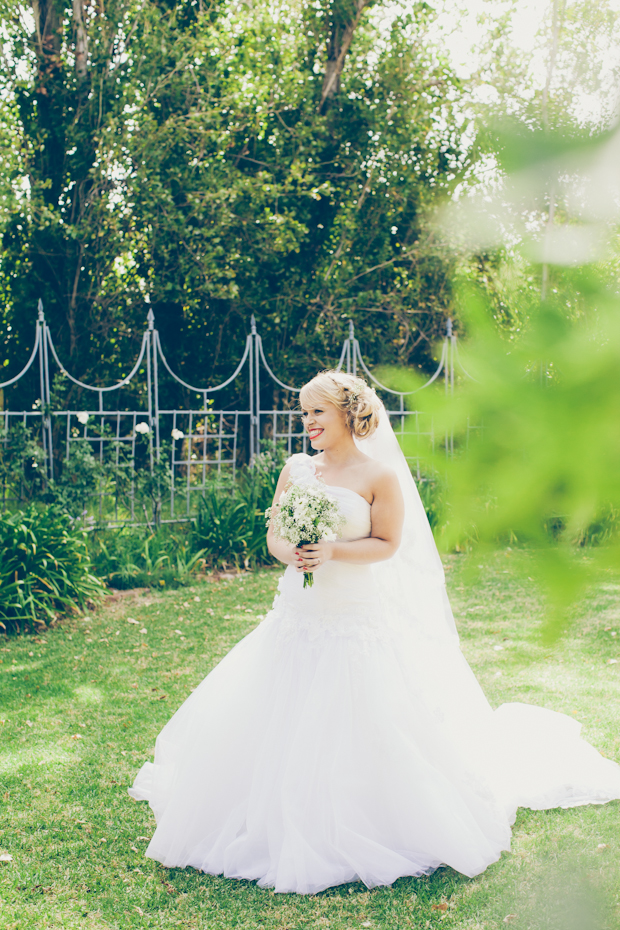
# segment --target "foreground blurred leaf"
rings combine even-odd
[[[404,451],[411,456],[421,453],[447,481],[450,511],[439,538],[444,547],[494,548],[499,542],[537,547],[538,576],[549,596],[551,608],[546,634],[555,636],[568,608],[596,575],[620,561],[620,317],[617,296],[594,272],[571,271],[573,291],[579,295],[583,310],[575,320],[568,317],[565,306],[550,300],[542,304],[524,336],[509,343],[493,323],[483,293],[471,290],[463,296],[471,334],[461,360],[471,379],[463,380],[453,398],[441,391],[413,394],[412,405],[433,415],[436,436],[454,434],[455,456],[448,460],[444,448],[422,449],[406,438]],[[400,373],[400,389],[413,391],[418,385],[415,375]]]

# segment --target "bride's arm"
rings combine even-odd
[[[290,564],[298,562],[298,558],[295,554],[294,546],[275,536],[272,527],[272,520],[270,523],[267,534],[267,545],[269,550],[272,555],[285,564]],[[285,489],[290,477],[290,464],[287,463],[282,470],[278,480],[272,506],[276,507],[282,493]]]
[[[373,502],[371,508],[371,535],[365,538],[351,541],[321,542],[315,545],[307,545],[297,549],[303,558],[299,569],[312,570],[329,559],[360,564],[368,564],[385,560],[391,557],[400,545],[404,515],[404,502],[397,475],[386,467],[378,473],[373,484]]]

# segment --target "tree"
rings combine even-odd
[[[143,132],[136,206],[153,229],[156,216],[162,234],[157,244],[146,240],[140,268],[154,275],[150,292],[158,321],[183,344],[222,346],[222,332],[245,330],[251,312],[256,314],[290,380],[298,380],[325,363],[341,340],[348,317],[354,317],[376,360],[395,357],[428,365],[450,301],[449,269],[438,248],[425,240],[424,219],[428,208],[453,185],[462,157],[449,96],[454,80],[432,49],[422,49],[429,9],[421,4],[413,15],[395,20],[390,33],[381,39],[379,63],[369,66],[370,48],[377,48],[378,28],[371,20],[360,22],[339,80],[341,90],[325,105],[329,69],[324,70],[337,30],[323,8],[305,7],[286,26],[268,11],[236,16],[237,30],[224,18],[203,40],[207,45],[191,75],[179,72],[153,110],[149,134]],[[167,96],[172,93],[190,100],[194,118],[190,123]],[[213,113],[212,96],[220,100],[222,115]],[[203,329],[203,338],[190,338],[191,327]],[[191,244],[180,232],[191,228]],[[238,75],[252,75],[242,84]]]
[[[10,353],[22,355],[32,338],[32,325],[38,296],[44,299],[48,318],[65,359],[83,371],[91,342],[105,338],[107,310],[115,295],[107,295],[105,286],[124,232],[123,217],[109,209],[113,186],[113,149],[109,142],[122,112],[119,86],[123,69],[120,42],[124,13],[122,5],[87,6],[80,0],[68,4],[62,0],[37,0],[30,13],[17,7],[10,23],[13,41],[7,69],[19,62],[19,69],[10,86],[19,141],[20,169],[28,191],[12,212],[4,234],[3,279],[9,301],[5,342]],[[10,81],[5,69],[5,88]]]
[[[560,226],[575,222],[575,209],[566,200],[575,197],[570,165],[561,176],[553,172],[553,155],[612,126],[617,117],[620,70],[619,11],[607,0],[594,4],[580,0],[547,0],[534,43],[527,49],[520,48],[513,34],[517,3],[488,5],[486,37],[476,51],[480,64],[472,79],[472,106],[477,115],[476,154],[472,153],[471,189],[480,186],[493,195],[494,219],[487,210],[484,224],[479,222],[478,254],[463,273],[485,287],[494,304],[496,317],[504,326],[518,330],[526,324],[530,307],[537,304],[537,289],[544,299],[551,288],[566,290],[566,310],[580,301],[572,289],[570,274],[564,280],[560,263],[550,254]],[[534,228],[540,242],[535,263],[519,250],[519,244],[531,239]],[[537,164],[536,183],[524,176],[532,164]],[[538,169],[543,148],[547,156],[547,172]],[[505,189],[503,205],[493,192],[503,185]],[[471,255],[473,236],[463,250]],[[542,145],[543,134],[547,136],[547,146]],[[554,264],[553,279],[548,278]],[[516,176],[517,166],[523,174]]]
[[[50,324],[63,356],[79,376],[108,382],[127,369],[150,301],[177,370],[209,372],[211,383],[228,374],[254,311],[284,377],[297,381],[332,358],[350,317],[374,360],[432,365],[433,347],[450,307],[450,264],[424,224],[429,209],[450,191],[466,163],[456,111],[459,88],[447,65],[426,38],[433,11],[423,2],[388,22],[379,9],[359,0],[273,5],[166,3],[86,6],[82,0],[47,0],[32,7],[36,29],[29,34],[28,19],[18,8],[10,20],[11,50],[3,78],[16,108],[22,176],[28,177],[29,196],[18,203],[4,232],[3,285],[9,301],[5,316],[5,342],[12,357],[23,358],[31,337],[31,309],[42,294]],[[8,70],[20,58],[23,75],[17,80]]]

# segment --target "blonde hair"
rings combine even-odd
[[[354,436],[360,439],[369,437],[377,429],[381,404],[374,390],[361,378],[335,370],[326,370],[318,374],[300,390],[300,403],[303,408],[308,409],[319,406],[327,402],[335,406],[345,414],[346,425]]]

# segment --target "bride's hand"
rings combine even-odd
[[[298,572],[312,572],[324,563],[332,558],[334,543],[322,541],[316,544],[306,544],[302,546],[298,546],[295,551],[296,562],[295,567]]]

